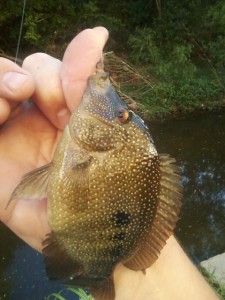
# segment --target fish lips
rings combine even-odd
[[[93,76],[90,78],[82,101],[79,107],[80,111],[86,111],[86,113],[91,115],[96,118],[103,121],[109,122],[114,120],[116,116],[117,109],[123,109],[128,110],[126,103],[120,98],[115,89],[111,84],[107,73],[104,72]]]

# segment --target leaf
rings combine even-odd
[[[59,293],[53,293],[49,295],[48,294],[47,300],[50,300],[52,296],[53,297],[55,298],[53,299],[66,300],[63,296],[60,295],[60,291]]]
[[[93,299],[92,296],[86,294],[86,293],[83,289],[79,288],[77,289],[70,287],[69,286],[68,290],[74,293],[80,297],[81,299],[82,300],[91,300]]]

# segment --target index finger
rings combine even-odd
[[[0,97],[9,100],[17,101],[19,102],[31,96],[34,90],[34,80],[31,74],[27,71],[20,67],[16,64],[9,60],[4,58],[0,58]]]
[[[16,107],[20,102],[28,98],[33,94],[34,90],[34,80],[31,74],[17,65],[11,61],[5,58],[0,57],[0,125],[6,121],[10,115],[12,109]]]
[[[106,42],[108,38],[108,31],[103,27],[97,27],[93,29],[87,29],[83,31],[75,37],[69,45],[65,52],[62,63],[61,74],[62,86],[66,102],[68,107],[71,112],[75,111],[79,104],[81,100],[86,87],[89,76],[93,74],[95,70],[97,62],[101,59],[102,55],[102,51]]]

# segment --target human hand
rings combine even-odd
[[[67,49],[62,63],[58,60],[44,54],[34,54],[26,58],[21,68],[7,59],[0,58],[0,188],[1,192],[0,205],[0,220],[4,223],[21,238],[38,251],[42,251],[42,242],[50,229],[47,221],[46,200],[38,201],[12,201],[6,210],[7,204],[13,191],[24,174],[51,161],[57,143],[63,128],[68,121],[70,115],[77,107],[82,97],[89,76],[94,72],[96,64],[99,60],[108,35],[107,30],[98,27],[92,30],[85,30],[73,40]],[[127,269],[121,264],[117,265],[114,276],[116,291],[116,300],[135,300],[144,299],[159,300],[163,299],[172,300],[187,300],[191,299],[206,300],[214,300],[219,299],[205,282],[188,259],[174,238],[171,237],[155,264],[146,270],[146,275],[141,271],[137,272]],[[32,102],[24,102],[26,98],[31,98]]]
[[[68,121],[71,113],[77,108],[85,89],[88,77],[94,72],[96,64],[100,60],[103,48],[108,37],[106,29],[98,27],[91,30],[86,30],[81,33],[71,42],[66,51],[62,62],[48,55],[41,53],[37,53],[29,56],[25,59],[21,68],[14,63],[6,59],[0,57],[0,174],[0,188],[1,192],[0,207],[0,220],[4,223],[22,239],[38,251],[42,250],[42,242],[50,229],[47,221],[46,204],[46,199],[39,201],[12,201],[6,210],[6,207],[12,193],[24,174],[51,161],[56,146],[62,130]],[[29,98],[33,99],[32,102],[23,101]]]

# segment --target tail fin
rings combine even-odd
[[[112,277],[104,281],[96,287],[92,288],[89,288],[90,293],[92,294],[95,300],[114,300],[115,298],[115,290],[114,283]]]

